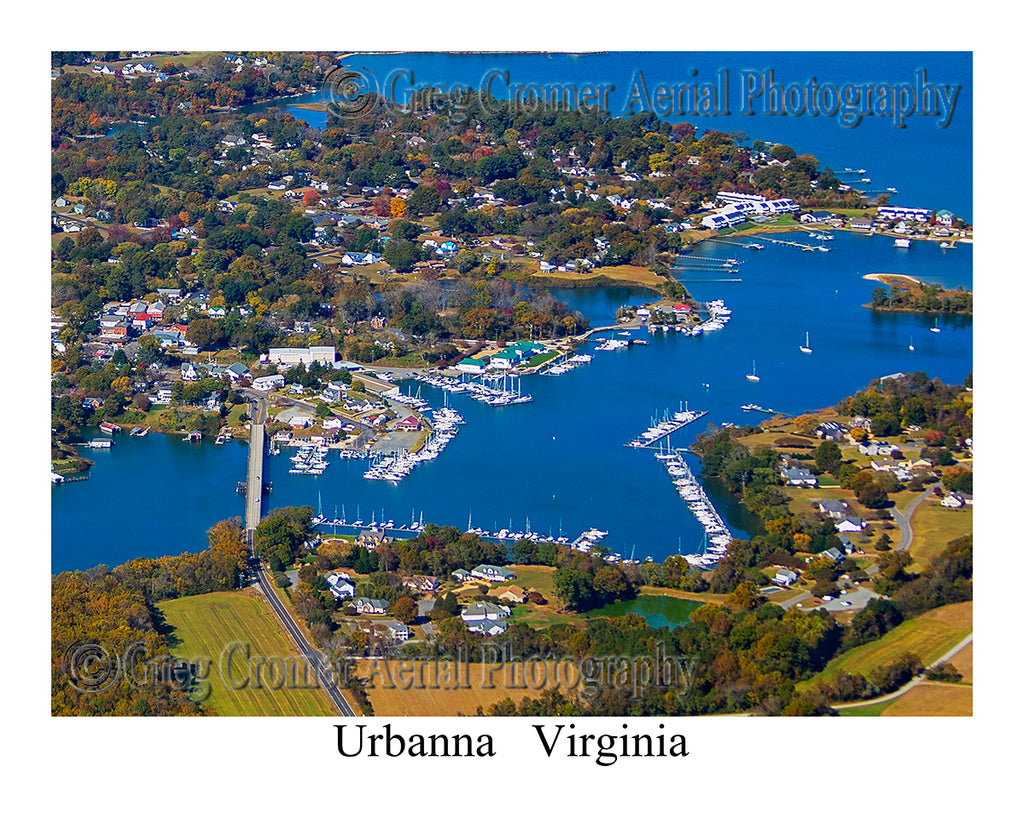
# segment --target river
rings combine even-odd
[[[723,330],[696,338],[640,332],[649,345],[594,354],[594,362],[559,377],[530,376],[522,381],[533,403],[494,409],[457,394],[449,399],[467,422],[439,459],[420,466],[398,486],[363,479],[363,463],[332,458],[323,476],[290,475],[285,455],[267,458],[267,479],[274,483],[264,509],[306,503],[329,516],[408,522],[414,518],[462,527],[509,528],[573,536],[592,526],[608,532],[607,545],[626,556],[663,558],[669,554],[699,548],[703,533],[652,453],[622,446],[648,426],[651,416],[686,405],[710,414],[671,438],[675,446],[686,446],[710,423],[754,423],[762,416],[739,408],[751,402],[792,414],[828,406],[884,374],[919,371],[959,384],[973,368],[973,331],[971,318],[941,319],[941,333],[929,332],[935,317],[908,313],[878,313],[865,308],[877,283],[861,278],[868,272],[902,273],[951,287],[972,285],[972,246],[943,251],[936,243],[917,242],[908,250],[893,248],[891,239],[836,232],[827,254],[768,244],[760,252],[712,241],[700,244],[693,255],[743,260],[737,275],[679,273],[697,300],[724,299],[733,317]],[[57,571],[205,548],[205,531],[216,521],[244,513],[236,482],[245,478],[244,444],[185,443],[156,433],[141,439],[121,435],[112,450],[88,452],[96,462],[88,481],[52,487],[52,570]],[[559,290],[557,294],[597,325],[611,321],[619,305],[644,303],[651,295],[629,288]],[[741,507],[714,496],[734,534],[745,536],[748,520]],[[421,396],[440,407],[442,394],[424,385]],[[755,360],[760,383],[745,380]],[[800,353],[807,332],[814,353]],[[775,237],[798,240],[799,233]]]

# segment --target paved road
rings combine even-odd
[[[913,539],[913,531],[910,524],[910,519],[918,506],[928,497],[934,493],[937,487],[933,485],[912,501],[908,507],[906,513],[900,513],[895,507],[891,510],[894,519],[898,523],[901,533],[900,543],[896,546],[896,550],[904,550],[909,548]]]
[[[840,710],[877,704],[894,700],[925,680],[924,672],[899,689],[889,694],[869,700],[849,703],[833,704],[833,709]],[[967,645],[973,641],[973,633],[971,633],[943,655],[927,668],[933,668],[938,665],[949,660]]]
[[[337,686],[333,675],[329,672],[325,659],[321,653],[308,643],[290,613],[273,591],[272,582],[258,559],[250,551],[250,566],[256,577],[255,586],[265,597],[306,660],[310,667],[314,669],[318,682],[340,713],[345,716],[356,716],[354,711]]]
[[[931,486],[909,504],[905,513],[901,513],[894,507],[891,511],[893,518],[897,523],[900,529],[900,541],[895,547],[896,551],[909,549],[913,540],[913,532],[910,520],[917,508],[924,500],[935,492],[938,486]],[[880,569],[876,563],[866,570],[868,575],[873,575]]]

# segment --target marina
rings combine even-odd
[[[943,315],[940,334],[932,332],[934,316],[864,310],[876,283],[862,279],[862,270],[890,271],[941,283],[944,287],[970,286],[973,247],[966,243],[953,254],[928,241],[917,244],[913,253],[893,253],[891,238],[841,234],[831,243],[839,251],[827,257],[773,244],[745,260],[743,283],[729,288],[727,332],[704,332],[694,339],[679,332],[642,332],[649,344],[595,355],[563,377],[528,377],[516,390],[534,401],[508,413],[471,398],[477,378],[420,373],[410,396],[437,407],[446,402],[467,421],[437,459],[420,463],[397,483],[363,477],[371,462],[365,450],[332,448],[322,474],[290,474],[292,447],[271,443],[288,457],[265,458],[265,479],[275,490],[264,499],[264,512],[283,506],[316,505],[318,491],[330,505],[396,510],[394,517],[409,520],[413,509],[429,523],[465,526],[469,509],[492,532],[509,527],[510,511],[522,530],[525,511],[535,531],[554,538],[595,528],[608,532],[601,545],[628,557],[632,548],[658,559],[680,552],[703,553],[704,527],[680,505],[674,485],[659,479],[658,458],[637,458],[623,442],[637,438],[637,408],[676,406],[681,395],[698,396],[707,416],[676,431],[670,439],[675,451],[688,447],[709,425],[749,424],[748,403],[795,413],[831,405],[885,373],[921,371],[957,384],[971,371],[973,343],[971,317]],[[238,440],[182,442],[180,434],[126,437],[99,453],[86,481],[55,485],[52,491],[53,564],[56,571],[204,548],[211,523],[241,514],[244,507],[235,485],[245,476],[246,443]],[[557,290],[552,294],[587,316],[593,327],[615,326],[619,309],[650,304],[650,291],[613,287]],[[119,510],[166,507],[168,491],[189,514],[164,516],[142,546]],[[728,497],[713,496],[716,509],[736,537],[749,537],[744,510]],[[680,271],[676,275],[704,310],[721,297],[722,285],[692,281]],[[799,325],[765,306],[777,303],[781,293],[802,307]],[[701,252],[731,259],[736,249],[708,243]],[[813,334],[814,355],[801,354],[797,346]],[[761,383],[749,383],[753,350]],[[501,378],[478,385],[501,392]],[[82,532],[104,532],[103,537],[83,538]],[[173,476],[173,488],[155,476]],[[853,343],[859,355],[843,356]]]
[[[638,436],[624,445],[634,448],[652,448],[652,445],[666,438],[673,433],[679,431],[689,424],[694,422],[707,415],[707,411],[691,411],[681,403],[680,410],[669,415],[668,409],[664,412],[661,420],[655,421],[652,417],[652,424]]]

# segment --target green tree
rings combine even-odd
[[[842,455],[840,447],[834,441],[828,440],[824,440],[817,448],[815,452],[815,461],[818,468],[823,472],[827,472],[836,475],[842,463]]]
[[[867,484],[857,491],[857,499],[861,504],[870,509],[879,509],[888,505],[889,501],[888,493],[880,484],[872,482]]]

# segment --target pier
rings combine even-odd
[[[704,545],[702,551],[689,553],[681,555],[692,565],[708,568],[714,565],[727,551],[728,546],[732,539],[731,533],[718,511],[714,507],[703,488],[681,456],[681,451],[677,450],[671,453],[657,455],[672,478],[679,494],[705,531]]]
[[[643,448],[652,449],[654,444],[658,442],[689,424],[707,415],[707,411],[691,411],[687,409],[677,412],[669,419],[667,411],[662,421],[654,423],[639,436],[623,445],[632,448]]]
[[[772,238],[765,236],[760,236],[759,240],[770,242],[774,244],[796,247],[805,250],[826,251],[829,250],[822,245],[813,245],[790,241]]]

